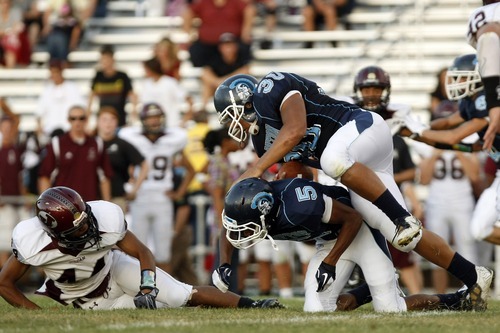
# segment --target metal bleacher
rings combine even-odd
[[[329,93],[336,95],[351,95],[353,75],[362,67],[371,64],[380,65],[392,75],[392,100],[411,104],[416,112],[426,110],[429,100],[428,94],[436,84],[435,74],[440,68],[449,64],[455,56],[473,51],[466,43],[464,37],[468,15],[482,1],[471,0],[357,0],[357,6],[352,13],[343,18],[341,26],[337,31],[302,32],[300,8],[306,0],[283,0],[289,5],[278,10],[278,30],[269,36],[275,41],[272,49],[259,49],[258,42],[265,34],[261,19],[257,21],[254,30],[254,60],[251,67],[252,74],[260,77],[272,70],[292,71],[317,81]],[[135,89],[140,90],[143,73],[141,62],[152,55],[152,47],[162,36],[168,36],[178,43],[186,42],[186,36],[181,30],[182,17],[135,17],[136,0],[109,0],[108,5],[108,17],[100,19],[91,19],[86,28],[85,37],[78,50],[68,55],[73,67],[65,71],[65,77],[76,82],[81,88],[83,93],[88,94],[91,79],[94,75],[100,47],[105,44],[115,45],[117,66],[127,72],[134,80]],[[21,125],[23,130],[32,130],[34,125],[33,114],[38,96],[48,76],[46,65],[49,55],[41,47],[32,54],[32,65],[26,68],[8,70],[0,69],[0,95],[7,97],[14,110],[23,115]],[[200,89],[200,69],[191,66],[188,53],[184,50],[179,54],[183,62],[181,68],[182,83],[197,100]],[[302,47],[305,41],[315,41],[315,47],[308,49]]]

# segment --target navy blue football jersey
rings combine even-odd
[[[372,114],[356,105],[334,99],[325,94],[324,90],[315,83],[300,76],[292,73],[278,72],[271,72],[260,81],[254,93],[253,100],[253,105],[257,115],[257,119],[260,129],[258,134],[252,136],[253,145],[259,157],[263,155],[272,145],[283,125],[280,111],[280,107],[286,95],[292,91],[299,91],[306,106],[307,126],[307,132],[301,142],[285,157],[285,161],[290,160],[300,160],[314,167],[319,168],[319,160],[323,151],[332,135],[341,127],[355,118],[359,133],[373,124]]]
[[[270,235],[277,240],[282,240],[305,241],[322,239],[323,240],[331,240],[336,239],[339,233],[341,226],[340,224],[330,224],[322,222],[322,218],[325,210],[324,194],[347,205],[351,206],[350,198],[348,192],[344,188],[337,186],[327,186],[309,180],[298,178],[269,182],[275,194],[275,199],[280,203],[280,209],[275,220],[272,223],[268,230]]]
[[[477,98],[473,99],[469,97],[463,99],[459,101],[459,108],[460,116],[464,119],[468,121],[474,118],[483,118],[488,117],[488,111],[484,91],[478,93]],[[493,145],[497,152],[500,151],[500,136],[497,132]],[[486,125],[484,128],[477,132],[481,139],[482,139],[486,131],[487,127]],[[489,154],[498,164],[500,156],[494,156],[494,151]]]

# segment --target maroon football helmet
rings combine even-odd
[[[377,66],[368,66],[360,70],[355,77],[353,90],[355,95],[353,96],[355,103],[365,109],[372,111],[379,112],[386,109],[389,102],[391,85],[389,74],[381,68]],[[363,97],[361,90],[363,88],[367,88],[370,87],[382,88],[382,92],[380,96]]]
[[[90,206],[86,204],[77,192],[67,187],[60,186],[47,189],[40,196],[36,202],[36,214],[44,229],[50,237],[58,241],[59,246],[71,249],[77,249],[81,250],[92,246],[98,243],[100,239],[97,223],[91,211]],[[81,229],[83,234],[78,233]],[[83,231],[87,226],[87,230]]]
[[[148,134],[159,134],[163,133],[166,125],[165,112],[159,104],[155,103],[146,103],[143,107],[140,113],[140,119],[143,125],[144,131]],[[158,123],[151,124],[146,120],[151,117],[158,117]]]

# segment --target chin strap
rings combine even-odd
[[[258,134],[260,127],[259,129],[259,125],[257,125],[257,119],[255,119],[251,124],[249,128],[249,130],[248,130],[251,135],[255,135]]]
[[[274,250],[276,251],[280,250],[279,249],[273,238],[270,236],[268,232],[266,232],[266,234],[265,238],[269,239]],[[268,230],[267,229],[265,226],[265,216],[263,213],[260,217],[262,226],[263,226],[264,230]]]

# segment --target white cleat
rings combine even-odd
[[[477,280],[475,284],[469,289],[470,298],[473,311],[485,311],[487,308],[487,301],[488,295],[494,274],[492,270],[486,267],[480,266],[476,266]]]
[[[402,218],[399,218],[393,221],[396,226],[396,231],[394,236],[392,242],[400,246],[406,246],[411,243],[412,240],[421,235],[422,223],[416,218],[412,216],[407,216]]]

